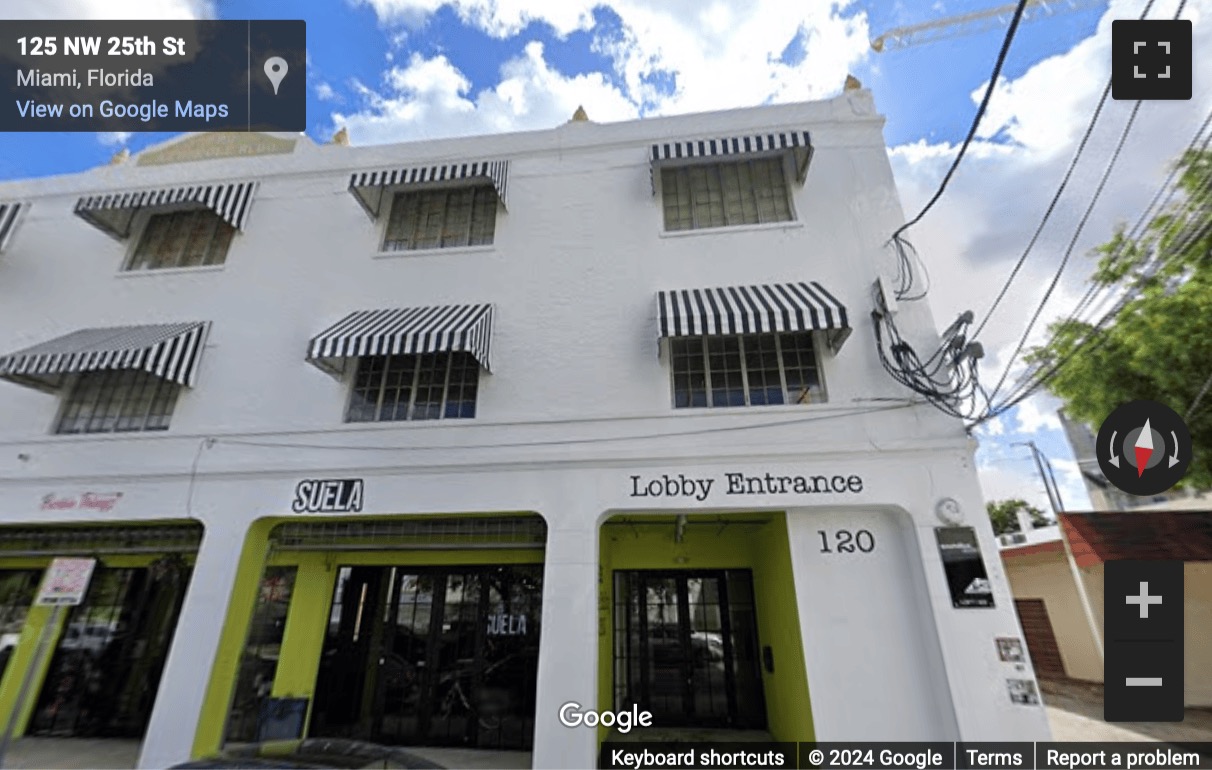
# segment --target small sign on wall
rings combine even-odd
[[[997,637],[996,642],[999,658],[1002,662],[1018,663],[1023,663],[1025,659],[1023,644],[1020,639],[1007,637]]]
[[[86,558],[55,558],[47,570],[34,602],[37,606],[73,606],[81,603],[88,588],[96,563],[96,559]]]
[[[1035,682],[1029,679],[1006,679],[1008,692],[1011,702],[1021,705],[1040,705],[1040,697]]]
[[[983,560],[975,531],[972,527],[942,527],[934,529],[954,608],[994,608],[992,589]]]

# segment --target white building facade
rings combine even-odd
[[[915,401],[880,368],[871,320],[874,281],[896,274],[886,239],[904,221],[882,137],[882,121],[865,90],[824,101],[614,124],[577,121],[548,131],[370,147],[320,146],[286,135],[192,135],[88,173],[0,185],[0,224],[0,600],[9,636],[0,717],[10,715],[42,629],[54,621],[55,652],[30,674],[33,689],[18,722],[23,733],[143,736],[141,767],[159,767],[277,732],[533,751],[534,767],[592,767],[607,730],[562,725],[560,708],[652,711],[655,725],[764,730],[779,740],[1046,740],[1029,663],[1002,660],[997,639],[1022,638],[962,425]],[[58,615],[29,603],[43,570],[56,555],[99,559],[83,608]],[[968,525],[987,571],[986,600],[968,602],[949,581],[943,525]],[[920,301],[899,307],[897,323],[912,343],[932,350],[939,334]]]

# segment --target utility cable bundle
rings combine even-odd
[[[882,366],[894,380],[917,393],[943,412],[964,420],[976,419],[980,410],[987,408],[988,401],[980,384],[977,369],[983,350],[980,343],[969,341],[968,331],[974,319],[971,310],[963,314],[943,332],[940,345],[924,362],[912,346],[901,335],[892,314],[881,301],[880,308],[872,313],[877,349]]]
[[[979,335],[999,305],[1043,232],[1071,178],[1106,104],[1111,87],[1108,82],[1067,170],[1042,219],[979,327],[969,335],[972,312],[963,313],[944,333],[940,347],[924,362],[898,332],[886,290],[877,291],[876,311],[872,314],[881,363],[892,377],[946,413],[970,421],[969,428],[1002,414],[1046,385],[1066,363],[1089,344],[1099,345],[1108,338],[1102,332],[1114,324],[1146,287],[1152,284],[1165,263],[1161,252],[1180,253],[1212,231],[1212,220],[1181,234],[1181,243],[1163,240],[1153,245],[1153,253],[1137,270],[1136,278],[1126,290],[1110,282],[1093,282],[1063,325],[1068,325],[1092,307],[1097,308],[1115,300],[1109,312],[1092,314],[1086,333],[1060,360],[1029,367],[1000,402],[996,399],[1058,282],[1122,151],[1142,102],[1137,101],[1099,182],[1047,288],[991,395],[985,391],[978,381],[977,363],[984,351],[971,339]],[[998,57],[991,79],[968,134],[938,189],[920,213],[893,233],[890,242],[898,259],[894,299],[908,301],[924,298],[928,287],[914,294],[915,263],[928,283],[922,260],[902,233],[921,219],[940,198],[970,144],[988,104],[1025,4],[1020,2]],[[1113,262],[1136,244],[1152,216],[1166,209],[1179,188],[1174,184],[1177,168],[1172,171],[1130,232],[1121,238],[1118,251],[1107,256]],[[1203,137],[1202,148],[1198,143],[1212,121],[1211,112],[1188,148],[1188,152],[1206,151],[1212,134]],[[1174,213],[1175,221],[1186,222],[1195,203],[1189,199],[1184,209]],[[1180,17],[1188,0],[1181,0],[1173,18]],[[1149,0],[1139,18],[1146,18],[1155,0]],[[1198,181],[1200,188],[1212,184],[1212,178]],[[1170,279],[1173,285],[1182,284],[1181,276]]]

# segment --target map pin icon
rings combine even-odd
[[[265,61],[264,68],[265,73],[273,86],[275,94],[278,95],[279,86],[289,70],[287,63],[283,58],[274,56],[269,58]]]

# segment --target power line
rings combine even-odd
[[[918,223],[941,197],[952,177],[958,168],[969,146],[973,140],[995,89],[1003,66],[1020,21],[1029,0],[1019,0],[1009,27],[996,60],[988,86],[967,134],[957,154],[934,195],[918,214],[895,231],[892,237],[897,238],[908,228]]]
[[[979,336],[1004,298],[1049,221],[1061,197],[1064,192],[1079,161],[1083,154],[1111,91],[1111,81],[1108,80],[1097,106],[1074,155],[1040,222],[1027,245],[1015,264],[994,301],[985,313],[982,321],[974,333],[974,337]]]
[[[1076,245],[1077,241],[1084,229],[1094,209],[1117,162],[1143,102],[1137,99],[1121,134],[1120,138],[1105,169],[1093,196],[1082,217],[1051,281],[1017,345],[1015,350],[1008,360],[1001,376],[992,393],[992,398],[995,399],[1027,341],[1045,306],[1055,289]],[[1174,15],[1175,20],[1180,17],[1184,9],[1186,0],[1181,0]],[[1154,1],[1150,0],[1142,13],[1142,19],[1147,15]]]
[[[1137,100],[1115,148],[1091,199],[1065,251],[1054,275],[1032,316],[991,395],[991,399],[996,399],[998,393],[1004,384],[1015,361],[1022,351],[1043,310],[1059,282],[1080,237],[1102,194],[1124,146],[1137,116],[1142,102]]]
[[[1204,397],[1212,386],[1212,374],[1210,374],[1184,415],[1184,420],[1189,420],[1201,402]]]
[[[906,249],[913,249],[901,236],[905,231],[919,222],[941,197],[956,172],[975,136],[996,88],[1003,66],[1029,0],[1019,0],[996,60],[987,88],[967,134],[935,193],[917,215],[897,229],[889,239],[898,253],[898,282],[896,293],[898,299],[915,300],[926,296],[924,291],[918,295],[910,296],[914,281],[914,267]]]
[[[1147,259],[1138,276],[1108,311],[1081,323],[1089,327],[1084,335],[1074,343],[1068,352],[1049,365],[1022,377],[1003,401],[970,424],[969,429],[1002,414],[1032,395],[1054,378],[1080,352],[1097,349],[1108,340],[1101,333],[1116,322],[1160,270],[1165,254],[1180,253],[1194,243],[1212,225],[1210,221],[1198,232],[1190,234],[1180,242],[1158,246]],[[1160,213],[1181,189],[1181,182],[1175,180],[1182,165],[1176,162],[1146,208],[1120,243],[1118,252],[1108,256],[1113,259],[1136,245],[1137,234],[1143,234],[1154,211]],[[1185,157],[1192,152],[1206,150],[1212,141],[1212,133],[1208,133],[1212,120],[1212,111],[1209,111],[1200,127],[1195,133],[1181,157]],[[1101,304],[1112,296],[1116,286],[1093,283],[1079,304],[1060,326],[1064,327],[1074,322],[1090,305],[1089,299],[1100,288],[1107,290]],[[1180,221],[1196,208],[1197,200],[1190,197],[1174,215]],[[1196,181],[1194,186],[1202,188],[1212,183],[1212,166]]]
[[[1038,372],[1028,377],[1034,381],[1018,385],[995,412],[999,414],[1035,392],[1050,379],[1087,344],[1101,345],[1105,338],[1101,338],[1091,343],[1095,336],[1115,322],[1159,270],[1165,252],[1180,253],[1202,235],[1190,235],[1181,242],[1166,249],[1158,248],[1148,259],[1139,278],[1119,298],[1114,306],[1095,321],[1080,321],[1091,327],[1085,337],[1042,375]],[[1162,185],[1127,235],[1121,240],[1119,253],[1111,255],[1112,259],[1134,245],[1138,236],[1143,234],[1151,215],[1155,210],[1159,213],[1168,205],[1181,187],[1174,181],[1182,164],[1175,163]],[[1103,288],[1108,290],[1100,304],[1112,296],[1115,287],[1095,282],[1090,287],[1079,304],[1060,326],[1064,327],[1076,321],[1078,317],[1089,305],[1089,300],[1098,289]],[[1205,134],[1212,122],[1212,111],[1210,111],[1184,152],[1184,157],[1199,146],[1202,153],[1212,142],[1212,133]],[[1195,209],[1196,201],[1190,198],[1176,214],[1176,219]],[[1212,184],[1212,167],[1197,182],[1197,186]],[[1165,202],[1160,201],[1165,192]]]
[[[313,444],[289,442],[259,441],[234,438],[212,438],[215,443],[268,448],[303,449],[353,451],[454,451],[508,449],[553,446],[564,446],[709,435],[747,430],[805,424],[909,408],[921,403],[906,399],[882,406],[864,407],[812,416],[754,424],[736,425],[689,430],[632,435],[589,437],[582,439],[559,439],[493,444],[390,446]]]
[[[1085,150],[1112,90],[1112,83],[1109,77],[1102,94],[1061,182],[1054,194],[1040,222],[1025,249],[1018,259],[994,301],[984,315],[983,319],[973,336],[979,336],[1002,301],[1033,249],[1050,219],[1076,168]],[[1144,21],[1152,7],[1155,0],[1149,0],[1142,11],[1139,18]],[[1182,12],[1181,4],[1175,18]]]

